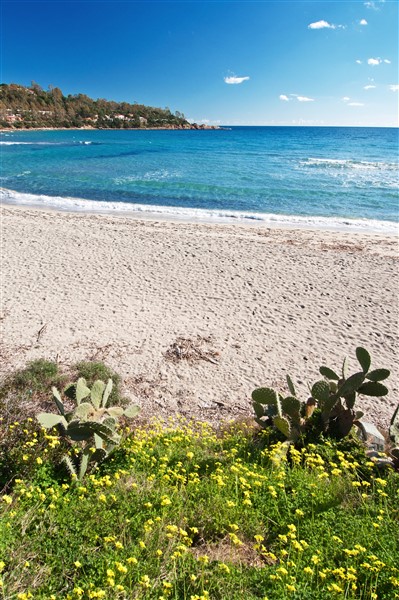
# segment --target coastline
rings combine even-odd
[[[329,217],[276,214],[217,209],[184,208],[179,207],[106,201],[88,200],[83,198],[59,197],[18,192],[0,186],[0,203],[6,206],[23,206],[41,210],[49,210],[63,213],[68,212],[80,214],[93,214],[115,216],[121,216],[134,219],[166,220],[189,223],[227,224],[250,225],[256,227],[263,227],[331,231],[351,233],[379,234],[384,235],[399,235],[399,224],[389,221],[382,221],[366,219],[353,219],[341,217],[333,218]]]
[[[38,357],[57,360],[64,366],[83,359],[103,360],[122,375],[127,395],[142,405],[143,414],[167,415],[178,413],[218,422],[226,418],[252,415],[250,395],[255,386],[274,385],[284,391],[287,371],[306,397],[306,382],[316,381],[320,364],[338,368],[346,354],[352,359],[357,345],[362,345],[370,351],[374,367],[389,367],[392,373],[388,385],[391,394],[385,399],[365,399],[361,407],[372,422],[386,428],[399,392],[398,361],[397,240],[395,236],[252,226],[254,224],[214,224],[109,215],[72,213],[3,205],[1,215],[3,261],[1,322],[2,338],[0,370],[3,374]],[[168,351],[179,338],[191,340],[216,360],[169,360]],[[45,327],[39,340],[38,331]]]

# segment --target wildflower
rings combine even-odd
[[[11,504],[12,502],[12,497],[8,495],[3,495],[3,502],[5,502],[7,504]]]
[[[296,590],[295,586],[291,584],[286,584],[286,586],[287,590],[291,592],[295,592]]]
[[[306,574],[313,575],[314,573],[313,569],[312,569],[308,566],[304,568],[304,573]]]
[[[127,558],[126,562],[130,564],[136,564],[134,565],[138,564],[138,562],[137,558],[133,557],[128,557],[130,558]]]
[[[224,563],[219,563],[219,569],[223,571],[228,574],[230,573],[230,568]]]
[[[141,579],[139,581],[139,585],[147,589],[151,586],[150,581],[150,579],[148,575],[143,575]]]
[[[78,568],[82,567],[82,563],[81,562],[77,560],[77,561],[74,562],[75,567]]]
[[[37,457],[36,459],[36,463],[39,465],[43,464],[43,459],[42,461],[41,457]],[[79,589],[81,588],[76,588]]]

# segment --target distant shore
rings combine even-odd
[[[41,356],[67,365],[82,359],[103,360],[121,374],[127,394],[142,406],[143,414],[166,416],[177,413],[218,422],[225,418],[251,415],[250,393],[256,386],[273,385],[285,390],[285,375],[288,371],[306,399],[306,382],[317,380],[320,364],[338,368],[346,354],[353,358],[356,346],[363,345],[372,355],[374,368],[387,367],[393,372],[387,383],[391,394],[384,400],[365,398],[358,408],[365,410],[367,419],[386,428],[399,394],[398,359],[398,276],[397,237],[391,236],[180,222],[128,218],[120,216],[69,213],[5,206],[1,210],[3,240],[0,372],[5,373]],[[195,361],[175,360],[169,350],[179,343],[192,345],[201,351]]]
[[[225,127],[202,124],[199,125],[195,123],[190,126],[181,126],[173,125],[161,127],[139,127],[135,128],[131,127],[127,128],[100,128],[88,126],[78,127],[72,127],[68,128],[64,127],[58,127],[18,128],[0,128],[0,133],[5,133],[23,131],[98,131],[121,131],[125,130],[132,131],[148,131],[155,130],[153,131],[164,130],[178,131],[207,130],[225,130],[229,128],[223,128]]]

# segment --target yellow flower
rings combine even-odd
[[[3,502],[5,502],[7,504],[11,504],[12,502],[12,497],[8,495],[3,495],[2,500],[3,498]]]
[[[75,567],[79,568],[82,567],[82,563],[79,561],[75,561],[74,563]]]
[[[40,465],[43,463],[43,460],[39,457],[36,458],[36,463]],[[76,588],[79,589],[81,588]]]

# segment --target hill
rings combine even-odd
[[[34,128],[80,128],[84,127],[99,129],[161,128],[170,129],[209,129],[205,125],[189,124],[184,115],[178,111],[173,114],[168,107],[164,109],[146,106],[138,103],[117,102],[100,99],[95,100],[84,94],[69,95],[65,96],[59,88],[50,86],[46,92],[37,84],[33,81],[31,86],[27,87],[16,84],[0,84],[0,127],[13,129]]]

